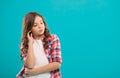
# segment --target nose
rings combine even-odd
[[[38,27],[40,27],[41,29],[42,26],[39,22]]]

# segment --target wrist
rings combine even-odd
[[[33,68],[32,70],[32,74],[35,75],[35,74],[39,74],[37,68]]]
[[[28,42],[29,47],[31,45],[33,45],[33,42]]]

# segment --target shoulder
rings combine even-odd
[[[58,35],[54,34],[50,34],[50,35],[49,39],[53,41],[55,40],[59,40],[59,39]]]

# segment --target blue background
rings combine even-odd
[[[20,57],[19,54],[19,46],[21,36],[22,26],[22,20],[26,13],[33,11],[35,11],[43,15],[48,25],[51,32],[57,34],[59,37],[61,42],[61,46],[63,62],[61,67],[62,77],[65,78],[120,78],[120,1],[118,0],[5,0],[1,0],[0,3],[0,35],[0,67],[0,78],[15,78],[16,75],[21,68],[23,64],[19,62]]]

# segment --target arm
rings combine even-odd
[[[31,35],[29,31],[27,35],[29,42],[28,41],[28,46],[27,55],[25,61],[25,66],[30,69],[32,69],[34,67],[35,61],[33,50],[33,40],[34,42],[33,37],[31,32]]]
[[[34,66],[35,60],[33,50],[33,45],[34,44],[30,43],[28,45],[28,50],[25,62],[25,66],[30,69],[32,69]]]
[[[61,64],[58,62],[53,62],[51,63],[50,63],[42,67],[38,67],[40,68],[36,69],[36,73],[38,74],[46,72],[49,72],[60,68]]]
[[[35,68],[31,69],[27,69],[25,70],[25,74],[29,76],[32,75],[40,74],[43,73],[52,71],[60,68],[61,64],[58,62],[54,62],[50,63],[42,67]]]
[[[35,68],[31,69],[26,69],[25,72],[27,75],[33,75],[47,72],[53,71],[59,69],[61,65],[62,61],[61,55],[60,44],[59,40],[56,35],[55,37],[54,35],[53,44],[50,46],[52,47],[51,51],[51,55],[52,63],[50,63],[42,67]]]

